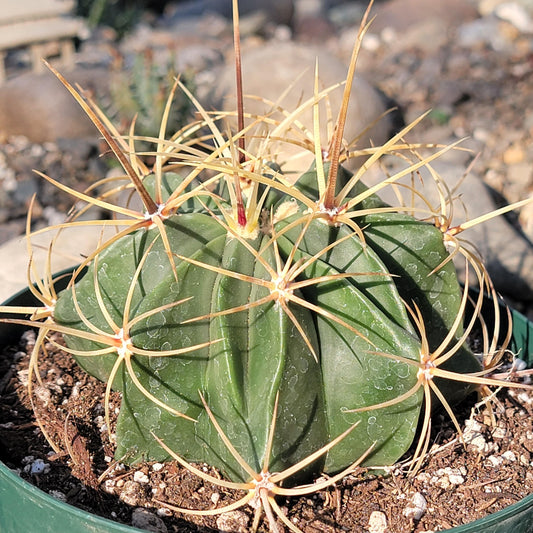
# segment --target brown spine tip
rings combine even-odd
[[[236,80],[237,102],[237,109],[238,131],[241,132],[244,128],[244,114],[241,57],[240,40],[239,21],[238,0],[233,0],[232,6],[233,8],[233,27],[234,39],[235,61]],[[243,202],[239,176],[235,173],[235,186],[237,202],[237,221],[239,226],[245,227],[247,222],[246,215]],[[239,166],[243,164],[245,160],[245,138],[241,134],[238,139],[238,160]]]
[[[362,19],[356,42],[353,49],[344,90],[342,103],[335,127],[329,150],[330,156],[330,166],[328,174],[328,181],[323,204],[327,210],[335,207],[335,193],[340,155],[349,102],[353,83],[354,74],[362,38],[367,28],[368,17],[373,4],[373,0],[370,1]]]

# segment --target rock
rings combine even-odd
[[[23,179],[18,180],[16,189],[13,196],[15,202],[21,204],[28,205],[30,201],[32,196],[37,193],[39,188],[38,183],[39,178],[35,175],[30,175]]]
[[[301,42],[315,42],[322,43],[334,34],[335,29],[334,25],[328,17],[327,7],[323,1],[317,0],[299,0],[295,6],[295,11],[293,21],[294,32],[297,40]]]
[[[533,242],[533,193],[528,196],[532,198],[532,202],[523,207],[520,212],[519,218],[521,226],[526,236]]]
[[[77,138],[95,136],[96,130],[74,99],[50,71],[41,74],[27,73],[9,80],[0,88],[0,136],[5,137],[16,135],[23,135],[33,142],[40,143],[56,140],[62,138]],[[86,90],[98,92],[107,90],[108,74],[105,69],[81,69],[64,74],[71,84],[79,83]]]
[[[133,480],[141,484],[145,484],[149,483],[149,477],[143,472],[139,470],[134,473],[134,475]]]
[[[192,16],[179,16],[172,14],[161,22],[161,30],[168,29],[175,38],[179,40],[184,39],[197,44],[204,44],[212,39],[221,39],[232,36],[232,24],[229,19],[220,14],[210,12],[202,15]]]
[[[507,165],[512,165],[520,163],[524,161],[526,155],[524,149],[520,145],[514,144],[507,148],[503,154],[503,162]]]
[[[505,2],[495,7],[494,13],[497,17],[510,23],[522,33],[533,33],[533,21],[530,15],[524,6],[517,2]]]
[[[141,491],[142,491],[140,484],[134,481],[129,480],[125,482],[119,495],[119,499],[128,505],[134,506],[139,504]]]
[[[214,15],[210,15],[197,19],[184,20],[171,28],[152,28],[147,25],[140,25],[120,43],[118,52],[126,69],[131,69],[137,60],[138,56],[149,53],[154,64],[164,68],[172,64],[178,73],[191,72],[196,73],[220,63],[223,59],[220,40],[221,36],[225,34],[224,41],[229,40],[231,33],[229,22]],[[208,28],[212,34],[204,34]]]
[[[136,508],[132,514],[132,521],[131,525],[139,529],[156,533],[167,533],[168,529],[162,519],[156,515],[143,508]]]
[[[301,42],[322,43],[324,42],[335,34],[335,27],[323,14],[300,17],[294,22],[294,32],[297,40]]]
[[[497,51],[510,51],[513,47],[513,42],[509,39],[507,34],[502,31],[502,22],[491,16],[462,24],[457,31],[457,43],[464,48],[480,48],[486,45]]]
[[[198,45],[192,45],[177,50],[174,66],[178,73],[191,72],[189,71],[196,72],[216,66],[223,62],[223,56],[220,50],[216,49],[215,47]]]
[[[333,6],[329,9],[328,16],[329,20],[336,26],[339,27],[349,25],[358,26],[363,17],[366,7],[366,3],[350,2],[346,2],[337,6]]]
[[[411,518],[415,520],[420,520],[425,513],[427,509],[427,502],[422,493],[416,491],[412,496],[410,500],[404,509],[403,513],[405,517]]]
[[[513,462],[517,460],[517,458],[515,454],[512,450],[508,450],[502,454],[502,456],[506,461]]]
[[[184,18],[199,17],[206,13],[214,13],[219,14],[229,19],[232,19],[232,4],[231,0],[191,0],[179,4],[166,22],[166,24],[172,25],[176,22],[184,19]],[[262,0],[239,0],[239,12],[242,17],[258,11],[264,11],[269,19],[276,24],[291,25],[294,12],[294,5],[292,0],[271,0],[267,3]]]
[[[245,533],[250,530],[248,529],[249,517],[242,511],[236,510],[234,511],[230,511],[222,514],[217,518],[216,523],[218,530],[222,533]]]
[[[425,21],[431,19],[440,21],[441,26],[454,27],[469,20],[477,19],[478,13],[474,6],[463,0],[391,0],[383,4],[376,6],[374,12],[377,16],[372,26],[372,32],[379,32],[386,28],[392,28],[399,34],[418,27]]]
[[[503,461],[504,461],[502,457],[494,455],[490,455],[487,459],[488,464],[493,468],[497,468],[502,465]]]
[[[387,533],[387,518],[384,512],[377,511],[373,511],[370,515],[369,519],[368,528],[368,533]]]
[[[2,229],[0,237],[0,245],[3,245],[13,239],[16,239],[24,232],[25,228],[25,220],[15,220],[17,221],[12,221],[2,224]],[[21,270],[19,271],[19,277],[22,281],[23,277]],[[23,283],[19,283],[19,289],[24,287]],[[0,246],[0,250],[2,250],[2,246]],[[9,296],[10,294],[5,295]]]
[[[462,485],[465,481],[466,469],[463,467],[460,468],[448,467],[437,469],[430,482],[436,485],[445,490],[449,488],[453,485]]]
[[[55,273],[78,264],[83,260],[83,254],[89,253],[95,249],[101,232],[93,227],[79,227],[69,229],[63,232],[54,246],[54,252],[52,258],[52,272]],[[17,237],[0,246],[0,258],[9,258],[9,261],[2,261],[0,273],[0,301],[4,301],[9,297],[27,286],[26,274],[29,259],[25,237]],[[46,263],[46,254],[53,232],[49,234],[40,234],[33,237],[32,241],[35,246],[33,252],[35,261],[41,277],[46,274],[39,268]],[[111,228],[104,233],[109,237],[115,232]]]
[[[278,103],[291,113],[303,102],[313,96],[315,65],[317,58],[320,83],[320,89],[337,84],[346,78],[347,68],[341,61],[325,50],[290,42],[283,43],[269,43],[244,53],[242,57],[244,94],[256,95],[271,102],[264,102],[252,99],[245,99],[245,112],[262,115],[270,112],[274,101]],[[352,92],[344,136],[346,140],[351,141],[362,134],[357,143],[358,148],[364,147],[385,142],[389,135],[391,127],[391,118],[388,116],[380,120],[366,132],[363,131],[381,116],[388,108],[382,95],[364,79],[356,76]],[[222,99],[223,108],[227,111],[235,109],[235,75],[233,65],[228,65],[216,76],[217,86],[214,93],[208,96],[207,108],[218,108]],[[299,150],[286,143],[280,143],[278,161],[285,171],[299,171],[306,170],[314,159],[313,153],[296,161],[290,159]],[[340,86],[328,94],[333,116],[336,117],[342,98],[343,86]],[[311,107],[296,118],[307,128],[309,136],[313,129],[313,115]],[[322,104],[321,119],[322,146],[327,146],[327,118]],[[281,119],[281,113],[275,113],[269,116],[274,119]],[[291,90],[279,101],[284,92],[289,86]]]

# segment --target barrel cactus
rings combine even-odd
[[[52,330],[64,334],[67,350],[87,372],[107,383],[106,412],[111,390],[120,391],[122,400],[116,428],[116,457],[130,461],[177,459],[195,471],[192,462],[205,462],[220,469],[233,485],[253,489],[267,472],[281,472],[278,482],[290,476],[307,482],[319,473],[343,474],[356,463],[379,466],[392,465],[418,440],[413,456],[420,457],[427,442],[432,408],[439,403],[453,416],[450,405],[473,390],[491,383],[483,374],[483,364],[465,343],[479,313],[484,290],[492,286],[480,261],[462,248],[456,236],[463,228],[451,226],[442,210],[387,205],[379,199],[379,191],[424,166],[452,147],[442,147],[423,158],[402,139],[419,121],[408,126],[382,146],[354,153],[368,158],[354,175],[343,168],[342,133],[358,48],[365,29],[363,25],[353,56],[336,129],[327,149],[321,146],[319,136],[302,129],[302,149],[315,153],[315,164],[296,179],[285,178],[270,147],[298,124],[299,109],[284,124],[266,117],[246,116],[239,102],[237,133],[226,134],[225,114],[208,114],[178,80],[175,85],[188,96],[202,118],[166,140],[165,133],[171,98],[164,113],[159,138],[154,139],[156,165],[149,172],[134,152],[134,136],[120,137],[97,109],[56,73],[96,124],[125,170],[127,186],[143,202],[140,210],[112,202],[108,192],[98,197],[71,191],[76,198],[122,217],[97,223],[120,228],[112,237],[106,237],[73,274],[68,287],[56,297],[51,285],[40,284],[43,306],[34,310],[33,324],[41,328],[41,340]],[[362,185],[363,174],[385,154],[397,152],[416,155],[406,168],[370,189]],[[449,250],[462,251],[482,286],[471,318],[463,323],[469,296],[459,282]],[[319,130],[317,110],[329,92],[317,90],[299,110],[315,109],[315,131]],[[502,348],[487,344],[492,365]],[[447,206],[446,190],[441,188],[441,206]],[[63,226],[88,223],[73,218]],[[261,500],[265,510],[276,502]]]

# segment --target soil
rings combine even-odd
[[[253,509],[246,507],[214,517],[184,516],[156,503],[154,499],[193,509],[209,509],[226,505],[244,496],[243,492],[228,491],[205,482],[175,463],[148,463],[129,467],[112,459],[114,452],[104,421],[104,385],[83,372],[69,356],[48,343],[40,363],[41,385],[36,386],[33,402],[37,418],[44,426],[60,452],[53,451],[44,436],[32,411],[27,389],[29,355],[36,339],[33,331],[23,334],[20,345],[6,349],[0,359],[0,458],[25,479],[51,495],[70,504],[117,521],[156,532],[205,533],[214,531],[247,532],[253,521]],[[464,422],[466,446],[462,444],[447,416],[437,416],[430,453],[418,475],[409,476],[406,467],[396,466],[387,477],[376,476],[362,469],[348,476],[331,488],[309,496],[277,501],[290,520],[304,532],[376,532],[399,533],[440,531],[480,518],[512,504],[533,492],[532,454],[533,450],[533,396],[530,392],[502,390],[492,405],[496,420],[494,424],[485,405],[475,403],[476,398],[471,398],[457,409],[457,413]],[[114,392],[111,401],[113,414],[118,412],[120,396]],[[259,531],[269,531],[266,520],[259,525]],[[387,530],[375,525],[385,519]],[[203,470],[218,475],[205,464]]]

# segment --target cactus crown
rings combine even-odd
[[[480,362],[465,341],[479,319],[485,293],[496,295],[483,264],[458,236],[469,224],[453,227],[450,219],[452,196],[431,167],[431,161],[455,146],[435,147],[430,155],[419,155],[424,146],[405,143],[402,139],[423,117],[411,124],[381,146],[349,151],[343,147],[343,129],[359,46],[367,28],[365,15],[353,54],[336,127],[327,147],[320,145],[318,108],[326,102],[329,90],[318,90],[318,74],[313,97],[279,120],[243,113],[239,64],[238,13],[235,5],[238,92],[237,133],[227,131],[228,112],[207,113],[178,78],[164,109],[158,137],[152,139],[156,164],[149,170],[135,151],[136,135],[121,136],[92,101],[85,99],[52,68],[97,126],[125,171],[125,181],[100,196],[71,191],[48,176],[42,176],[87,204],[54,230],[86,223],[103,227],[100,243],[73,273],[66,290],[57,295],[50,275],[31,288],[43,306],[17,310],[34,316],[10,321],[38,326],[40,334],[32,359],[30,383],[37,373],[39,346],[53,330],[64,334],[67,350],[83,368],[106,383],[106,415],[109,428],[110,390],[121,391],[122,403],[116,429],[117,458],[163,460],[172,457],[202,477],[212,479],[189,463],[203,461],[219,468],[232,481],[216,480],[219,485],[250,491],[231,509],[249,502],[265,510],[271,529],[276,529],[274,513],[293,531],[274,499],[276,495],[306,494],[324,486],[281,488],[282,480],[307,481],[319,472],[332,473],[331,484],[359,464],[383,466],[396,462],[418,438],[411,467],[416,470],[427,448],[433,404],[442,404],[459,428],[450,405],[476,387],[481,391],[496,382],[483,374],[499,362],[506,348],[497,344],[499,308],[495,302],[496,329],[489,333],[485,327],[484,357]],[[436,206],[386,205],[378,192],[423,167],[429,168],[441,202]],[[284,176],[272,147],[281,141],[295,144],[315,155],[314,165],[292,182]],[[173,93],[179,89],[190,99],[201,118],[166,138]],[[370,189],[362,184],[364,173],[384,155],[397,153],[411,162],[403,169]],[[482,288],[468,320],[464,318],[469,299],[468,280],[462,290],[451,258],[461,254]],[[143,203],[141,211],[112,201],[113,194],[127,189]],[[87,222],[78,219],[91,206],[106,209],[117,218]],[[341,164],[348,156],[366,156],[366,162],[352,175]],[[297,119],[306,109],[314,109],[315,132],[307,131]],[[111,226],[117,231],[109,236],[103,231]],[[30,274],[37,270],[30,260]]]

